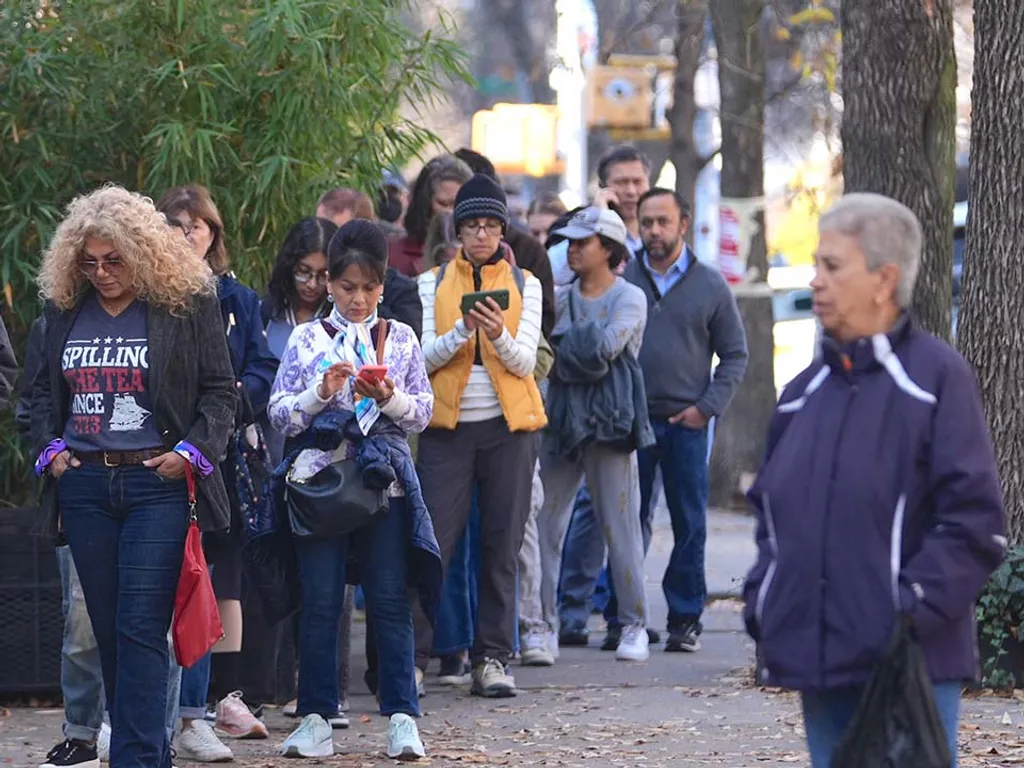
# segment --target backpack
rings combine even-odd
[[[545,380],[549,374],[554,362],[554,351],[549,342],[542,333],[539,338],[536,356],[536,362],[533,377],[539,383]],[[522,269],[512,263],[511,267],[516,287],[522,297],[526,278]],[[444,262],[436,269],[435,282],[435,294],[443,278],[448,262]]]

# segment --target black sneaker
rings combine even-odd
[[[572,624],[562,628],[559,634],[559,647],[582,647],[588,645],[589,639],[589,631],[585,625]]]
[[[665,646],[665,652],[685,652],[692,653],[700,650],[701,645],[698,639],[702,632],[702,624],[698,621],[693,621],[670,629],[669,636]]]
[[[647,631],[649,643],[651,645],[659,644],[661,641],[661,637],[659,632],[651,628],[647,628],[646,632]]]
[[[442,656],[438,676],[438,681],[441,685],[452,686],[469,685],[472,681],[472,667],[468,659],[463,653]]]
[[[39,768],[61,768],[67,766],[75,766],[79,768],[101,768],[95,744],[91,745],[71,739],[67,739],[62,743],[55,746],[46,756],[46,761]]]
[[[604,641],[600,647],[602,651],[616,651],[620,643],[622,634],[622,628],[619,626],[610,626],[607,631]]]

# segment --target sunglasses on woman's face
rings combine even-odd
[[[315,280],[318,285],[326,285],[328,281],[328,276],[326,272],[316,273],[304,270],[296,270],[294,273],[294,278],[297,283],[306,284],[314,280]]]
[[[88,258],[78,260],[77,265],[80,271],[88,277],[96,276],[101,266],[106,273],[113,276],[119,274],[123,267],[123,263],[119,255],[100,260]]]

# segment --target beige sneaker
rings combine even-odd
[[[472,694],[488,698],[500,698],[513,697],[517,695],[515,679],[508,671],[506,666],[494,659],[487,659],[482,663],[477,665],[473,671]]]
[[[265,724],[255,717],[244,702],[240,690],[230,694],[217,704],[215,730],[219,733],[235,739],[265,739],[269,736]]]

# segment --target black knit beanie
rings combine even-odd
[[[463,221],[478,218],[491,218],[502,222],[503,230],[508,227],[509,219],[506,194],[503,189],[490,177],[480,174],[476,174],[460,188],[457,194],[454,212],[454,229],[458,232]]]

